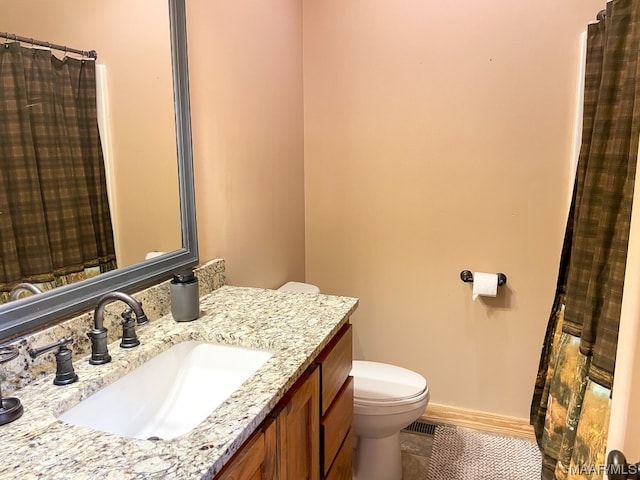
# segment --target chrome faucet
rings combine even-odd
[[[107,363],[111,361],[111,357],[108,351],[107,344],[107,330],[104,326],[104,311],[107,304],[113,301],[119,300],[125,303],[132,309],[135,314],[137,325],[143,325],[149,322],[142,308],[142,304],[129,295],[121,292],[112,292],[102,296],[98,301],[94,313],[94,328],[87,333],[92,343],[92,352],[89,363],[95,365],[99,365]],[[122,341],[120,345],[123,348],[129,348],[139,345],[134,328],[135,324],[132,319],[130,311],[125,310],[122,323],[124,332]]]
[[[33,284],[24,282],[18,284],[11,290],[8,301],[17,300],[21,294],[26,292],[34,294],[43,293],[40,289]]]

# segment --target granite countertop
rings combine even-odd
[[[212,478],[266,417],[357,307],[357,298],[290,293],[255,288],[223,287],[201,298],[201,317],[194,322],[177,323],[168,315],[137,330],[142,345],[130,350],[120,349],[117,342],[109,345],[112,362],[98,366],[88,365],[88,357],[73,362],[80,381],[66,386],[52,385],[54,373],[10,394],[20,399],[24,407],[24,415],[14,422],[0,427],[0,478],[25,480],[38,478],[55,479],[191,479]],[[184,340],[200,340],[269,350],[273,355],[262,367],[204,421],[189,433],[175,439],[154,441],[125,438],[63,423],[56,419],[58,415],[169,347]]]

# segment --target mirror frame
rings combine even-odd
[[[188,77],[187,45],[185,0],[168,0],[170,25],[172,68],[173,76],[180,210],[182,230],[182,248],[142,262],[104,273],[92,278],[0,305],[0,342],[14,338],[44,326],[94,308],[99,297],[113,291],[133,292],[170,277],[171,273],[195,266],[198,262],[197,229],[196,221],[193,160]]]

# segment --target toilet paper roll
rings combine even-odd
[[[473,286],[472,297],[474,301],[480,296],[484,296],[495,297],[497,293],[498,281],[498,275],[494,273],[474,272],[473,277]]]

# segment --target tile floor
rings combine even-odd
[[[402,454],[403,480],[424,480],[427,478],[428,464],[433,444],[433,435],[426,435],[412,432],[402,431],[400,437]]]

